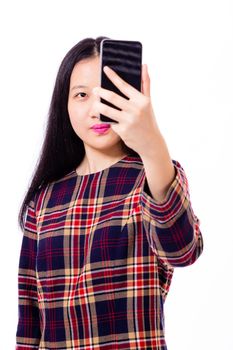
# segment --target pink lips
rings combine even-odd
[[[108,124],[96,124],[90,128],[94,130],[93,131],[99,134],[102,134],[106,132],[110,129],[110,125]]]
[[[104,129],[102,128],[107,129],[105,128],[110,128],[110,125],[108,124],[96,124],[94,125],[90,128],[95,129]]]

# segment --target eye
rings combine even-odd
[[[74,95],[76,96],[73,97],[77,97],[79,94],[83,94],[86,95],[86,93],[82,92],[80,92]],[[83,95],[83,97],[84,97],[84,96]]]

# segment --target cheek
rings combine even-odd
[[[79,136],[79,131],[81,124],[77,109],[72,105],[70,104],[68,104],[67,108],[71,125],[75,133]]]
[[[87,113],[87,108],[84,108],[84,106],[81,106],[74,103],[68,103],[68,112],[70,119],[71,122],[73,127],[78,125],[79,124],[85,122],[87,118],[86,119]]]

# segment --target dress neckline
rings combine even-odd
[[[130,157],[129,155],[125,155],[125,156],[113,164],[108,167],[96,172],[85,174],[81,175],[83,174],[78,174],[77,169],[76,171],[76,167],[73,171],[74,175],[76,175],[76,177],[81,178],[85,178],[92,177],[99,174],[103,173],[116,166],[121,162],[125,160]]]

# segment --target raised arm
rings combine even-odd
[[[186,175],[184,170],[178,161],[172,160],[175,171],[175,177],[167,190],[165,198],[161,201],[157,200],[152,196],[145,173],[141,194],[141,207],[144,226],[148,234],[149,243],[154,252],[164,263],[174,267],[180,267],[193,264],[201,254],[203,250],[203,240],[200,228],[200,221],[194,213],[191,203],[188,182]]]

